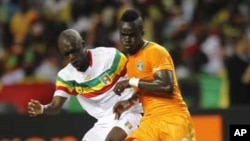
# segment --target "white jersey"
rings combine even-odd
[[[91,59],[90,67],[84,72],[80,72],[75,69],[71,64],[69,64],[61,70],[59,72],[57,78],[56,85],[56,89],[54,96],[70,97],[71,95],[75,95],[86,112],[92,116],[98,119],[113,114],[113,107],[116,102],[130,98],[134,92],[132,88],[130,89],[126,89],[120,96],[116,95],[113,91],[113,87],[115,86],[116,82],[127,78],[125,76],[126,72],[125,70],[126,66],[127,58],[120,52],[116,49],[112,48],[99,47],[94,49],[89,49],[89,55]],[[142,112],[141,108],[139,104],[134,106],[129,110],[140,113]]]

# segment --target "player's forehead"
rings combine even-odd
[[[120,25],[120,32],[123,33],[134,33],[138,31],[138,28],[135,22],[121,22]]]
[[[67,52],[71,50],[73,50],[78,47],[72,43],[73,42],[66,38],[61,38],[59,41],[58,45],[59,47],[60,52],[63,53]]]

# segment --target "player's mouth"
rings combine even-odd
[[[130,49],[131,47],[131,45],[127,43],[125,44],[124,45],[125,50],[126,49]]]

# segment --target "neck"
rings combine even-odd
[[[144,40],[141,40],[140,44],[139,42],[139,47],[140,49],[143,48],[144,44],[145,44]]]
[[[84,72],[87,70],[90,65],[90,63],[91,59],[89,54],[87,50],[86,51],[86,57],[84,58],[82,58],[82,64],[83,64],[80,69],[79,71]]]
[[[141,48],[143,48],[146,43],[144,40],[141,40],[138,44],[136,50],[135,48],[132,53],[131,51],[129,54],[130,55],[136,54]]]

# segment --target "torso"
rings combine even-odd
[[[154,78],[154,71],[163,69],[172,70],[174,75],[174,94],[172,98],[164,98],[152,96],[148,93],[138,90],[139,95],[142,102],[144,113],[144,115],[148,116],[153,115],[169,114],[180,111],[181,112],[188,112],[187,109],[186,105],[182,98],[181,93],[179,88],[174,70],[174,65],[172,60],[169,54],[166,49],[153,42],[149,42],[145,47],[135,54],[131,56],[129,56],[128,61],[127,68],[128,77],[130,78],[134,77],[146,80],[150,80]]]
[[[91,115],[97,118],[109,114],[113,113],[112,109],[114,104],[119,100],[126,99],[132,95],[133,91],[132,89],[129,89],[124,92],[128,94],[123,94],[122,96],[118,96],[113,92],[113,88],[116,82],[125,79],[125,66],[127,60],[125,56],[113,48],[105,48],[100,47],[89,50],[92,61],[91,66],[84,72],[80,72],[75,69],[70,63],[58,73],[57,86],[57,90],[63,91],[68,94],[72,95],[76,95],[80,103],[85,110]]]

